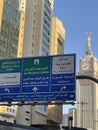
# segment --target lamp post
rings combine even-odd
[[[68,124],[69,130],[72,130],[72,125],[73,117],[69,117],[68,120]]]

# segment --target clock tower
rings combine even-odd
[[[98,69],[98,61],[93,55],[91,48],[91,33],[86,33],[87,37],[87,45],[85,53],[81,59],[80,60],[80,67],[79,74],[91,75],[92,76],[98,77],[98,73],[97,75]]]
[[[90,80],[86,79],[82,79],[84,80],[79,80],[78,85],[77,104],[77,122],[78,120],[77,125],[80,127],[87,128],[89,130],[97,130],[98,126],[98,85],[94,82]],[[93,55],[91,48],[91,33],[86,33],[87,39],[87,45],[85,53],[81,59],[80,60],[80,64],[79,73],[77,74],[82,75],[88,75],[94,77],[98,79],[98,61]]]

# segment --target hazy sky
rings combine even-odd
[[[83,55],[85,53],[87,41],[86,36],[86,32],[92,32],[91,41],[91,45],[92,51],[95,57],[98,59],[98,0],[54,0],[54,8],[53,15],[59,18],[62,22],[66,30],[65,47],[65,54],[77,53],[76,54],[76,60],[77,58],[76,67],[78,73],[79,64],[79,61],[80,59]],[[65,105],[64,109],[64,113],[66,113],[69,107],[68,105]]]

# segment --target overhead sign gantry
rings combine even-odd
[[[75,80],[76,76],[75,75],[75,60],[76,55],[74,54],[70,54],[66,55],[46,56],[32,57],[26,58],[8,59],[4,59],[0,60],[0,102],[16,102],[25,101],[23,102],[32,101],[59,101],[63,100],[68,101],[75,101],[76,99],[76,91],[75,84],[76,86]]]

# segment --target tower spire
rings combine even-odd
[[[91,31],[89,34],[87,31],[86,35],[87,37],[87,45],[85,54],[88,55],[92,55],[91,44],[91,33],[92,35]]]

